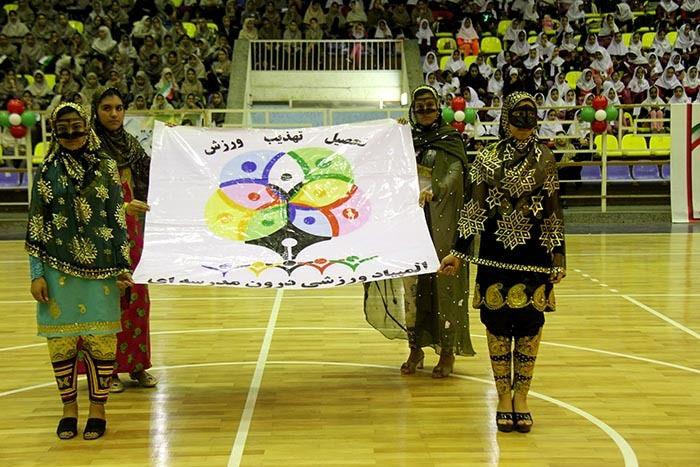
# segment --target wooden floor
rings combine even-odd
[[[36,336],[35,305],[30,296],[27,261],[20,242],[0,242],[0,465],[78,466],[82,465],[281,466],[308,465],[517,466],[692,466],[700,460],[700,235],[680,234],[569,236],[568,277],[557,290],[558,312],[548,315],[529,404],[536,424],[530,434],[496,432],[493,420],[495,399],[483,329],[475,312],[471,314],[472,338],[478,356],[457,359],[456,374],[445,380],[433,380],[428,373],[438,358],[427,354],[426,372],[408,377],[399,375],[398,368],[407,353],[405,341],[387,341],[363,321],[361,289],[352,287],[313,292],[274,292],[189,287],[152,287],[152,372],[161,380],[156,389],[131,388],[109,397],[107,435],[99,441],[59,441],[54,433],[61,411],[44,341]],[[86,416],[86,383],[80,380],[81,428]]]

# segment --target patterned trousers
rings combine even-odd
[[[47,341],[51,360],[59,392],[64,404],[73,403],[77,398],[77,364],[78,340],[82,338],[82,347],[84,351],[90,400],[94,404],[103,404],[107,402],[114,364],[117,340],[115,334],[106,334],[104,335],[89,335],[48,338]]]

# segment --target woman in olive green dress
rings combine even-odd
[[[408,358],[401,367],[401,374],[412,374],[422,367],[424,356],[423,347],[432,347],[441,355],[432,373],[433,378],[444,378],[452,372],[456,355],[474,355],[469,333],[468,310],[468,268],[462,267],[455,276],[428,274],[406,277],[401,281],[381,281],[368,284],[365,289],[365,314],[369,323],[389,338],[407,338],[410,352]],[[438,95],[432,87],[421,86],[413,91],[410,117],[413,140],[419,172],[422,176],[420,199],[438,258],[448,255],[456,240],[459,209],[463,206],[466,187],[466,155],[460,134],[442,120]]]

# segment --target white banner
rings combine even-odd
[[[289,130],[251,129],[208,129],[185,126],[168,128],[160,122],[155,123],[149,194],[150,212],[146,215],[144,253],[133,277],[140,283],[212,285],[257,288],[306,288],[329,287],[435,272],[439,264],[418,199],[418,184],[415,159],[409,127],[389,119],[359,124]]]
[[[696,222],[700,221],[700,104],[673,104],[671,108],[671,196],[672,220],[677,223]]]

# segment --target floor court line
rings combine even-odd
[[[237,432],[230,455],[228,463],[229,467],[237,467],[240,465],[255,407],[259,390],[262,384],[262,380],[276,323],[280,308],[283,295],[283,290],[278,290],[276,294],[275,299],[270,315],[253,376]]]
[[[700,334],[676,321],[635,299],[627,295],[621,295],[621,297],[648,312],[667,322],[672,325],[686,333],[696,338],[696,339],[700,339]]]
[[[634,360],[664,366],[694,373],[700,374],[700,370],[685,366],[663,361],[651,359],[634,355],[580,346],[551,342],[543,340],[540,344],[612,356]],[[259,332],[266,331],[267,328],[259,327],[250,327],[246,328],[220,328],[189,330],[157,331],[151,332],[151,335],[163,335],[184,334],[205,333],[228,332]],[[359,332],[375,332],[373,328],[365,327],[361,328],[351,327],[275,327],[275,331],[329,331],[334,332],[338,331]],[[11,347],[0,348],[0,352],[35,347],[45,346],[46,343],[31,344]],[[486,335],[473,334],[469,335],[473,337],[485,339]]]
[[[558,406],[585,419],[602,431],[615,443],[623,457],[625,467],[638,467],[638,461],[635,452],[623,436],[603,421],[591,414],[577,407],[560,400],[535,391],[530,391],[529,395],[533,397]],[[306,365],[352,367],[382,369],[387,369],[395,372],[396,368],[392,366],[372,364],[345,362],[299,361],[265,361],[266,365]],[[230,366],[251,364],[255,362],[218,362],[214,363],[203,363],[184,365],[153,367],[154,371],[165,369],[224,366]],[[0,397],[55,385],[55,381],[26,387],[0,393]],[[490,385],[494,383],[490,380],[457,374],[453,374],[449,377],[465,380],[473,381]],[[240,457],[233,457],[233,451],[228,465],[240,465],[244,446],[240,446]],[[246,414],[245,409],[240,419],[242,425]],[[256,372],[260,362],[260,357],[256,363]],[[280,300],[283,291],[279,291]],[[427,373],[428,370],[418,370]],[[249,429],[250,420],[246,429]],[[246,401],[246,408],[249,402]],[[252,416],[252,412],[248,415]]]

